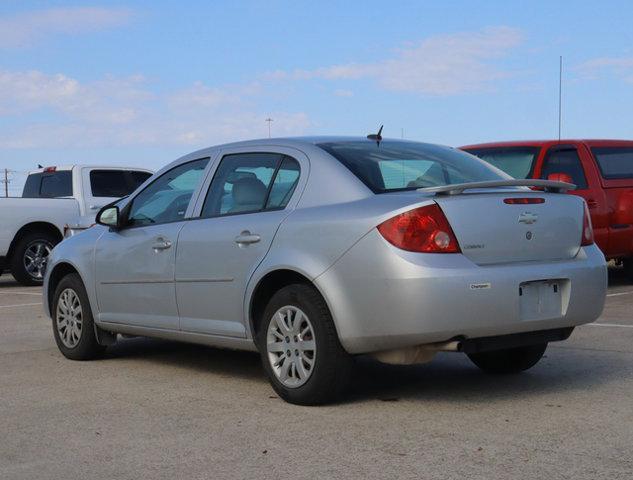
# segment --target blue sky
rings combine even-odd
[[[190,150],[227,141],[267,136],[266,117],[273,117],[272,136],[315,134],[366,134],[385,124],[384,135],[454,145],[492,140],[554,137],[557,133],[558,57],[564,55],[563,128],[564,137],[633,138],[633,6],[631,2],[395,1],[332,2],[282,1],[243,2],[109,1],[95,2],[3,0],[0,6],[0,166],[25,171],[39,164],[92,163],[132,164],[157,168]]]

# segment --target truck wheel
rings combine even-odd
[[[34,232],[26,235],[19,240],[14,248],[10,262],[10,270],[15,279],[21,284],[29,286],[42,285],[49,254],[57,243],[59,243],[59,239],[50,233],[46,232]]]
[[[54,337],[60,351],[66,358],[74,360],[88,360],[98,357],[106,348],[99,344],[96,337],[94,321],[86,292],[81,278],[76,274],[70,274],[61,279],[55,291],[51,312]]]
[[[630,259],[627,259],[623,260],[623,266],[625,273],[627,277],[630,281],[633,281],[633,259],[628,258]]]
[[[547,347],[547,343],[542,344],[526,346],[486,352],[468,354],[468,356],[473,363],[481,369],[489,373],[502,374],[507,374],[518,373],[533,367],[542,357]]]
[[[291,403],[302,405],[312,405],[323,404],[337,399],[347,386],[351,376],[352,358],[341,346],[330,312],[323,298],[313,287],[301,284],[294,284],[283,288],[273,295],[266,308],[260,321],[258,335],[258,344],[264,369],[268,376],[273,388],[281,398]]]

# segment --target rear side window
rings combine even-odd
[[[72,173],[69,169],[65,171],[61,171],[49,173],[46,172],[42,173],[31,174],[27,179],[23,192],[23,198],[49,198],[72,197],[73,193],[72,182]]]
[[[202,210],[201,216],[206,218],[243,213],[251,213],[261,211],[265,209],[280,209],[285,207],[293,193],[299,178],[300,168],[297,161],[284,155],[275,153],[246,153],[226,155],[222,160],[215,173]]]
[[[318,144],[318,146],[337,159],[375,193],[431,187],[468,182],[502,180],[508,178],[495,170],[488,164],[462,151],[440,146],[412,142],[385,140],[379,143],[368,141],[344,141]]]
[[[597,161],[601,174],[604,179],[628,179],[633,178],[633,147],[597,147],[591,149]]]
[[[536,147],[505,147],[503,148],[468,149],[467,152],[472,154],[500,169],[511,176],[518,179],[523,179],[530,178],[533,171],[535,160],[540,149]]]
[[[583,168],[576,149],[574,148],[566,148],[554,147],[548,151],[544,161],[541,174],[541,179],[547,179],[549,175],[556,173],[561,173],[569,175],[578,189],[587,189],[587,182]]]
[[[142,183],[152,175],[148,172],[136,171],[110,170],[92,170],[90,173],[90,184],[93,197],[103,197],[118,198],[126,196],[133,192]]]
[[[39,193],[40,189],[41,181],[42,174],[30,174],[27,178],[23,191],[22,196],[24,198],[37,198],[41,195]]]

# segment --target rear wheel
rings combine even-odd
[[[51,252],[54,247],[60,240],[49,232],[35,232],[26,235],[19,240],[14,248],[10,262],[11,272],[15,279],[20,283],[24,285],[31,286],[42,285],[48,259]]]
[[[74,360],[87,360],[98,357],[106,348],[98,343],[95,332],[95,327],[89,301],[81,278],[76,274],[69,274],[62,279],[56,288],[51,312],[54,336],[58,348],[65,357]]]
[[[473,363],[481,369],[489,373],[504,374],[518,373],[526,370],[534,366],[542,357],[547,347],[547,343],[542,344],[526,346],[502,350],[468,354],[468,356]]]
[[[305,405],[315,405],[330,402],[337,399],[348,385],[351,374],[352,362],[351,356],[341,346],[329,309],[320,294],[310,285],[296,284],[285,287],[274,294],[267,306],[260,322],[258,334],[258,344],[264,368],[274,389],[280,397],[291,403]]]
[[[624,260],[623,261],[623,267],[626,275],[630,281],[633,281],[633,259],[628,258]]]

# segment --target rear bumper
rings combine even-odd
[[[329,305],[343,346],[349,353],[363,353],[450,340],[454,338],[478,338],[571,327],[594,321],[602,313],[607,287],[607,270],[604,256],[595,245],[583,248],[574,259],[564,261],[530,262],[498,265],[478,266],[461,254],[417,254],[403,251],[390,246],[374,229],[315,281]],[[521,310],[519,288],[523,283],[551,279],[561,280],[561,309],[554,315],[529,320]]]

